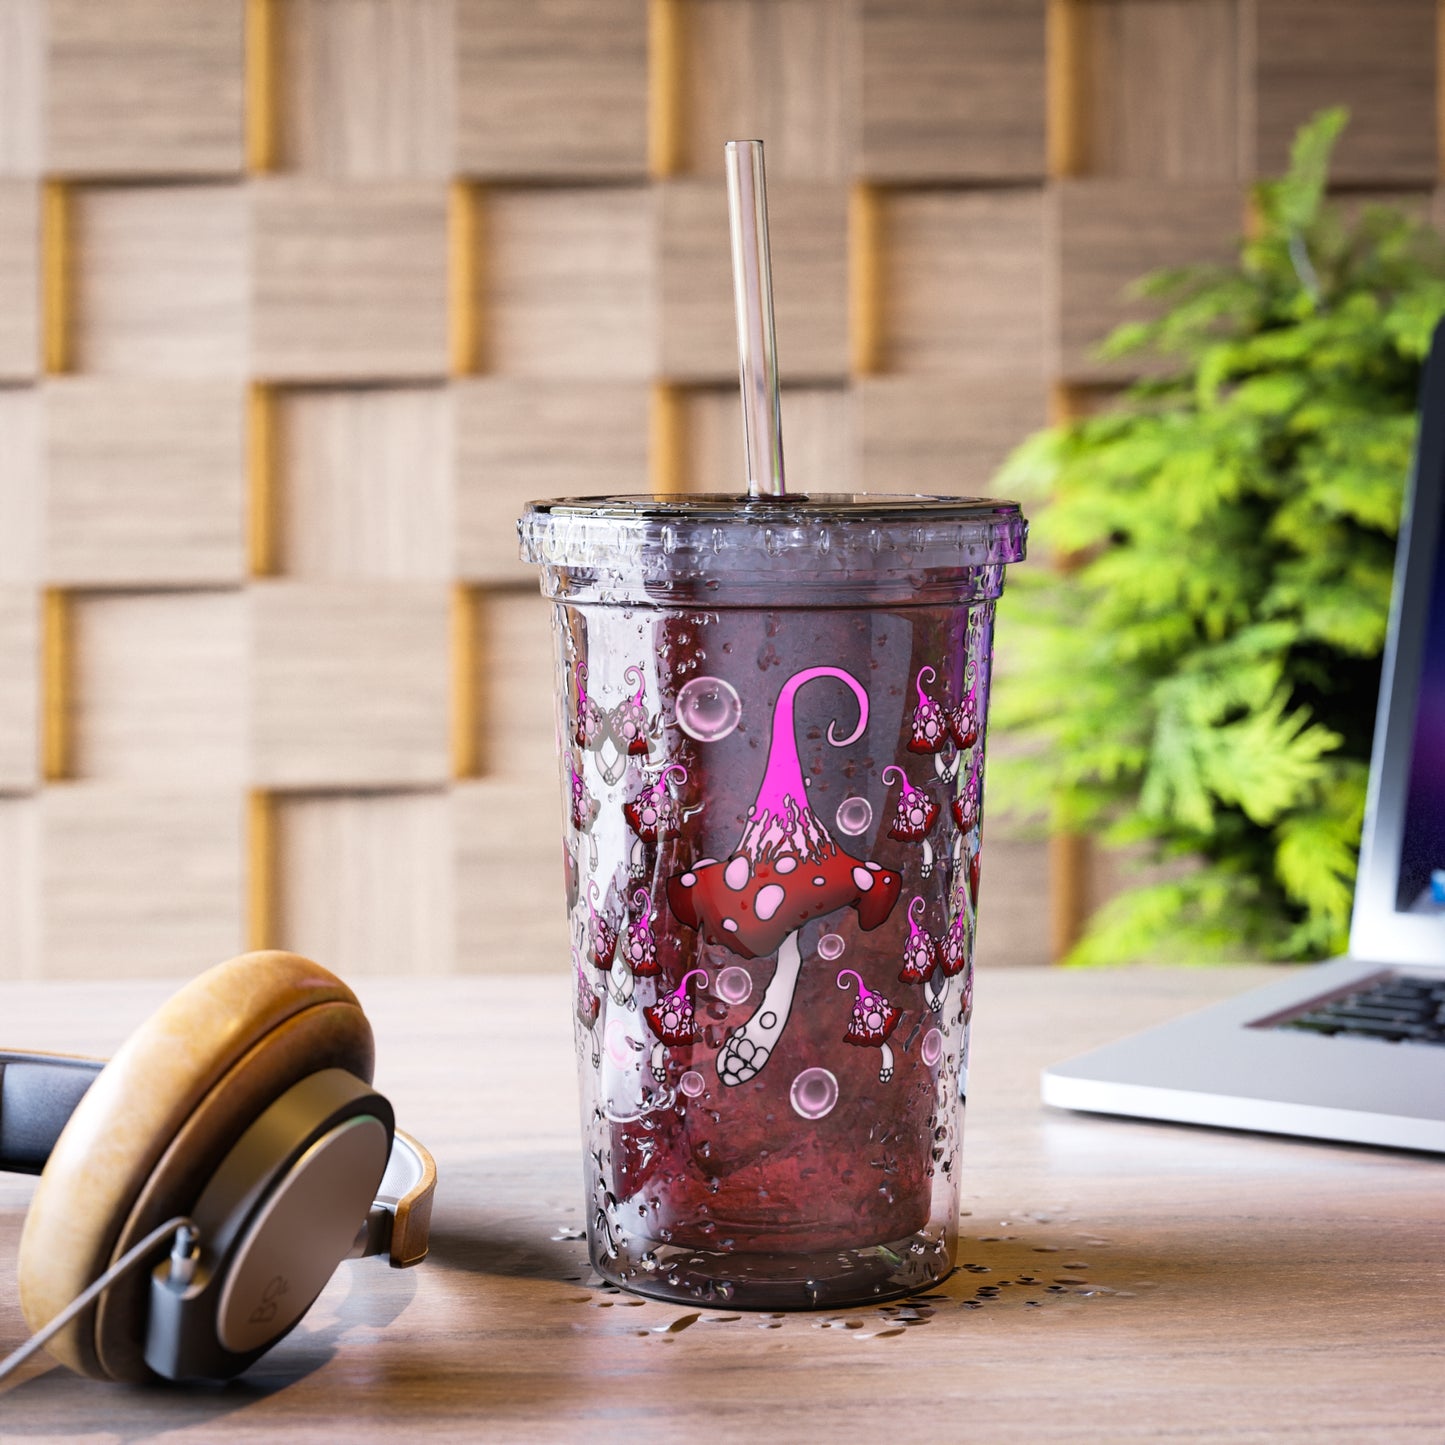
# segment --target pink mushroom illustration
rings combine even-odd
[[[671,763],[664,766],[655,778],[649,781],[645,777],[641,790],[622,807],[626,823],[635,836],[630,855],[630,869],[635,876],[643,876],[646,871],[645,850],[656,845],[660,838],[677,832],[685,819],[700,808],[684,809],[666,788],[670,779],[675,778],[679,784],[687,781],[687,770],[681,763]]]
[[[970,659],[966,668],[966,691],[958,704],[948,712],[948,731],[956,747],[963,751],[970,748],[977,742],[981,729],[981,723],[978,696],[977,664]]]
[[[593,966],[604,973],[611,969],[618,940],[618,928],[605,911],[599,914],[597,907],[599,896],[598,884],[595,879],[589,883],[587,893],[589,916],[589,954]]]
[[[708,974],[702,969],[687,971],[674,990],[663,995],[657,1003],[642,1009],[645,1019],[658,1040],[652,1051],[650,1065],[654,1077],[661,1083],[666,1075],[664,1046],[673,1047],[691,1044],[701,1037],[701,1031],[697,1023],[692,1002],[686,995],[687,983],[694,977],[701,977],[704,988],[708,982]]]
[[[620,952],[632,974],[637,977],[655,976],[659,970],[656,940],[652,925],[656,917],[648,890],[640,887],[631,896],[636,911],[623,939]]]
[[[591,1039],[591,1063],[596,1068],[600,1062],[600,1051],[596,1030],[601,1010],[601,1000],[591,987],[586,977],[580,956],[574,947],[573,954],[576,995],[575,1016]]]
[[[894,1073],[894,1061],[891,1048],[887,1042],[899,1023],[902,1013],[881,994],[870,991],[859,974],[849,968],[837,973],[838,988],[847,988],[846,978],[851,977],[857,981],[858,993],[843,1041],[861,1047],[878,1047],[880,1051],[879,1081],[887,1083]]]
[[[926,900],[917,894],[908,906],[909,936],[904,948],[903,965],[898,977],[901,983],[927,983],[939,965],[940,951],[938,943],[927,929],[920,926],[918,917],[926,906]]]
[[[610,786],[620,780],[629,758],[647,755],[652,738],[660,732],[660,719],[649,719],[644,700],[645,684],[641,668],[631,664],[624,673],[625,679],[634,686],[634,692],[617,703],[605,717],[605,735],[595,746],[603,778]]]
[[[925,673],[931,683],[937,679],[937,671],[926,663],[919,671],[914,682],[918,700],[913,713],[910,737],[906,746],[908,751],[917,754],[937,754],[945,747],[949,740],[946,710],[924,693],[923,682]]]
[[[589,696],[586,688],[587,666],[586,662],[579,662],[575,667],[577,696],[576,717],[573,737],[576,745],[586,750],[595,750],[606,735],[607,722],[600,708]]]
[[[731,1034],[718,1058],[719,1079],[730,1086],[748,1081],[764,1067],[787,1023],[801,967],[798,933],[804,924],[847,906],[855,908],[862,930],[878,928],[891,913],[902,887],[900,875],[874,862],[860,860],[841,850],[808,804],[795,736],[794,701],[799,688],[819,678],[835,678],[849,686],[859,704],[859,722],[849,735],[840,739],[831,723],[827,735],[830,745],[840,748],[858,740],[868,723],[868,696],[860,682],[844,669],[822,666],[800,670],[785,681],[775,703],[767,764],[737,848],[726,861],[702,860],[667,881],[667,899],[676,918],[708,940],[750,960],[776,953],[775,971],[751,1017]]]
[[[933,850],[927,837],[939,814],[938,804],[921,788],[915,788],[901,768],[890,764],[881,775],[885,786],[890,781],[890,774],[896,773],[902,786],[894,818],[888,830],[888,836],[898,841],[922,843],[921,876],[926,878],[931,875],[933,864]]]
[[[950,809],[957,829],[952,842],[952,859],[956,870],[961,864],[967,841],[971,835],[975,836],[981,819],[982,772],[982,758],[979,752],[971,756],[962,786],[950,801]]]
[[[975,914],[969,897],[956,879],[952,889],[949,927],[938,941],[939,955],[939,973],[929,984],[925,984],[925,992],[929,1005],[935,1012],[941,1010],[948,993],[951,980],[966,968],[970,962],[974,933]]]

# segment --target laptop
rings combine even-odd
[[[1280,981],[1051,1067],[1042,1076],[1042,1101],[1062,1108],[1445,1153],[1445,328],[1443,321],[1436,330],[1422,380],[1419,431],[1399,539],[1348,954],[1324,964],[1281,971]]]

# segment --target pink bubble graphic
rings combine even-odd
[[[826,1068],[812,1067],[798,1073],[791,1086],[790,1099],[794,1111],[805,1119],[816,1120],[826,1116],[836,1105],[838,1098],[838,1085],[836,1077]]]
[[[840,831],[856,837],[866,831],[872,822],[873,814],[872,806],[864,796],[852,795],[842,800],[836,812],[836,822]]]
[[[621,1019],[613,1019],[607,1024],[604,1035],[604,1046],[608,1056],[614,1064],[624,1067],[632,1063],[635,1057],[635,1050],[641,1046],[627,1035],[625,1022]]]
[[[816,947],[817,955],[826,961],[833,961],[842,956],[845,949],[845,943],[842,937],[835,933],[828,933],[819,938]]]
[[[716,982],[716,991],[723,1000],[731,1004],[743,1003],[752,993],[752,981],[747,969],[734,965],[726,967],[719,972]]]
[[[707,674],[690,679],[678,690],[675,706],[676,721],[685,734],[699,741],[708,742],[721,740],[733,732],[741,719],[742,705],[736,689],[724,679]]]
[[[920,1047],[920,1054],[924,1063],[930,1067],[936,1064],[942,1055],[943,1049],[943,1040],[942,1035],[938,1029],[932,1028],[925,1034]]]
[[[696,1071],[690,1069],[680,1077],[678,1087],[682,1093],[690,1097],[696,1097],[702,1094],[705,1088],[705,1082],[702,1075]]]

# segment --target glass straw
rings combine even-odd
[[[725,151],[748,492],[750,496],[782,496],[785,492],[781,424],[762,142],[758,140],[727,141]]]

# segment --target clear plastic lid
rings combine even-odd
[[[518,526],[523,560],[542,567],[542,592],[560,600],[628,605],[786,606],[897,605],[969,602],[1000,595],[1004,565],[1024,559],[1027,525],[1016,502],[989,499],[918,495],[818,493],[750,498],[724,494],[568,498],[528,503]]]

